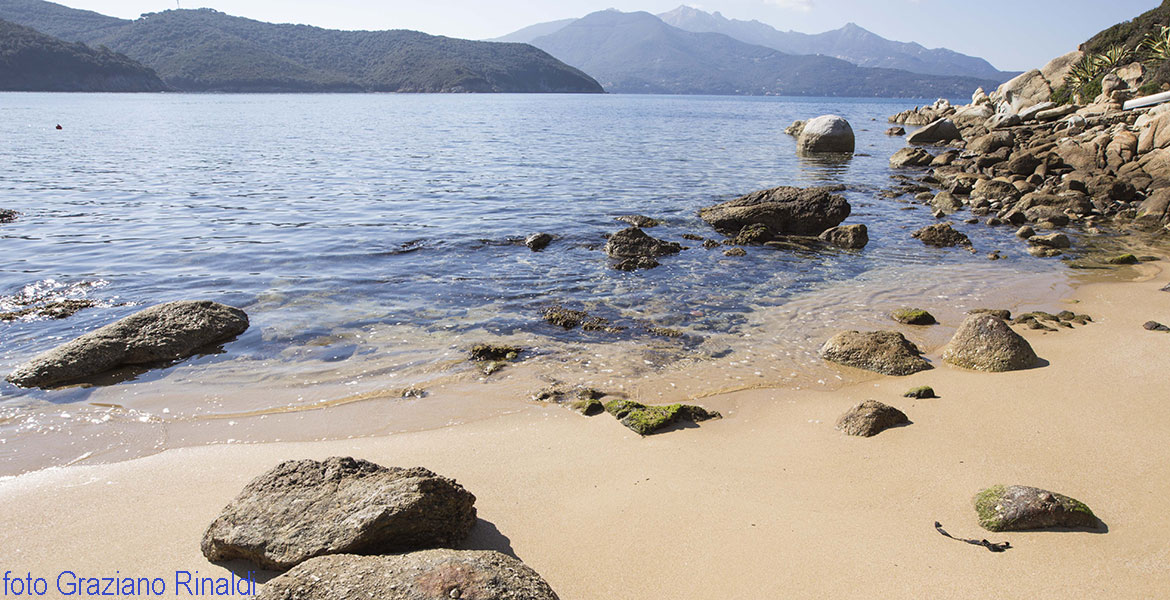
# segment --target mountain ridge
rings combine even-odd
[[[115,92],[156,92],[168,89],[165,83],[150,69],[123,55],[104,48],[92,48],[80,43],[64,41],[31,28],[0,19],[0,91]]]

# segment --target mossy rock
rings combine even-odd
[[[472,361],[488,361],[499,362],[515,360],[525,350],[521,347],[509,345],[481,343],[473,346],[469,351],[469,356]]]
[[[926,399],[938,398],[938,397],[932,387],[928,386],[921,386],[910,389],[902,395],[907,398]]]
[[[1084,503],[1070,497],[1033,487],[995,485],[980,492],[974,496],[974,506],[981,526],[990,531],[998,532],[1053,528],[1081,528],[1096,529],[1099,525],[1098,519]]]
[[[914,308],[905,308],[894,311],[890,316],[896,321],[904,324],[925,326],[937,324],[937,321],[933,315],[925,310]]]
[[[684,331],[663,327],[650,327],[647,331],[653,335],[670,338],[680,338],[685,336]]]
[[[1132,265],[1139,264],[1141,261],[1134,254],[1124,254],[1118,256],[1112,257],[1106,260],[1107,263],[1113,265]]]
[[[604,404],[600,400],[591,398],[585,398],[572,401],[566,404],[569,408],[585,416],[594,416],[605,412]]]
[[[659,406],[650,406],[624,399],[616,399],[604,404],[604,409],[628,428],[643,436],[649,435],[681,420],[694,423],[722,417],[718,412],[707,410],[697,406],[678,404]]]

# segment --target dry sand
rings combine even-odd
[[[1169,279],[1147,266],[1126,269],[1149,276],[1135,282],[1090,284],[1077,289],[1075,311],[1091,314],[1097,323],[1055,333],[1024,332],[1048,366],[1024,372],[985,375],[947,367],[930,354],[938,369],[904,378],[876,378],[832,392],[756,390],[703,399],[701,404],[724,412],[726,419],[643,439],[604,416],[586,418],[557,407],[533,405],[515,413],[452,427],[366,439],[328,442],[213,446],[174,450],[124,463],[51,469],[0,481],[0,569],[50,578],[67,569],[93,576],[128,575],[173,578],[175,569],[224,575],[225,568],[207,563],[198,550],[203,529],[246,482],[284,459],[352,455],[387,465],[421,465],[458,480],[476,495],[481,522],[467,546],[511,551],[543,575],[564,600],[679,598],[1163,598],[1170,595],[1170,414],[1165,378],[1170,358],[1170,334],[1146,332],[1141,324],[1150,319],[1170,323],[1170,293],[1158,291]],[[1106,533],[1056,532],[993,534],[979,529],[970,502],[974,492],[997,483],[1035,485],[1085,501],[1109,527]],[[839,413],[870,397],[900,407],[914,423],[865,440],[843,436],[832,427]],[[941,537],[932,526],[937,519],[956,536],[1011,541],[1013,548],[1002,555]],[[925,401],[900,398],[906,388],[932,384],[942,397]]]

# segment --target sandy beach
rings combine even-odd
[[[1155,263],[1122,269],[1117,275],[1134,281],[1083,284],[1069,300],[1096,323],[1055,333],[1023,332],[1047,365],[1036,369],[1002,374],[967,372],[940,363],[937,347],[927,351],[936,369],[903,378],[879,377],[832,392],[751,390],[701,400],[726,418],[694,428],[641,439],[606,416],[586,418],[559,407],[533,404],[518,412],[451,427],[356,440],[189,447],[123,463],[48,469],[0,481],[0,545],[4,570],[52,579],[65,569],[89,576],[163,577],[171,581],[177,569],[224,576],[228,567],[208,563],[198,549],[203,529],[244,485],[282,460],[347,455],[387,465],[424,466],[457,480],[476,495],[480,520],[465,547],[511,552],[541,573],[564,600],[599,598],[972,598],[1157,598],[1170,588],[1170,447],[1165,443],[1170,421],[1163,380],[1170,335],[1143,330],[1145,320],[1170,321],[1170,294],[1160,290],[1170,279]],[[970,502],[974,492],[997,483],[1033,485],[1074,496],[1091,506],[1108,531],[991,534],[979,528]],[[846,437],[833,429],[843,411],[868,398],[904,409],[914,423],[867,439]],[[1014,548],[1000,554],[944,538],[932,526],[936,520],[955,536],[1010,541]],[[900,395],[914,385],[932,385],[942,398],[912,401]]]

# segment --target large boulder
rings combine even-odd
[[[1017,113],[1036,104],[1047,100],[1054,91],[1039,69],[1033,69],[1018,76],[1001,85],[997,91],[1010,105],[1013,111]]]
[[[831,245],[847,249],[859,249],[863,248],[867,245],[869,240],[867,227],[863,224],[854,224],[852,225],[844,225],[835,227],[822,232],[819,237]]]
[[[1012,147],[1015,141],[1015,137],[1013,133],[1009,131],[993,131],[985,135],[977,138],[967,145],[967,149],[978,154],[985,154],[993,152],[1003,147]]]
[[[780,187],[757,192],[713,206],[701,209],[699,216],[718,231],[727,235],[736,235],[748,225],[762,224],[777,235],[797,235],[816,236],[829,229],[838,225],[848,217],[851,211],[849,203],[842,197],[825,188]]]
[[[558,600],[557,595],[538,573],[515,558],[493,551],[435,549],[390,556],[326,556],[312,559],[269,581],[255,598],[259,600],[351,600],[362,598],[381,600]]]
[[[163,363],[189,357],[201,349],[232,339],[245,331],[249,325],[248,317],[242,310],[210,301],[177,301],[148,308],[91,332],[36,357],[19,367],[7,377],[8,381],[21,387],[47,387],[83,380],[123,366]]]
[[[285,570],[314,557],[332,554],[377,554],[456,545],[465,538],[476,521],[475,497],[454,481],[420,468],[383,467],[363,460],[335,457],[323,461],[307,460],[287,461],[249,483],[206,530],[200,548],[210,561],[247,560],[267,569]]]
[[[864,437],[871,437],[889,428],[910,423],[908,417],[901,411],[888,405],[872,400],[868,400],[849,410],[839,418],[836,425],[837,429],[848,435]]]
[[[889,331],[861,332],[857,331],[845,331],[837,334],[828,340],[820,350],[820,356],[826,360],[853,367],[888,375],[903,376],[930,369],[931,364],[921,357],[922,352],[899,332]]]
[[[1011,329],[1007,323],[998,317],[988,314],[970,315],[962,324],[944,350],[941,358],[946,362],[964,368],[981,371],[998,372],[1026,369],[1036,366],[1039,359],[1030,345],[1024,338]]]
[[[612,258],[654,258],[679,253],[682,249],[680,244],[661,240],[651,237],[638,227],[630,227],[611,235],[604,248],[605,253]]]
[[[849,123],[843,118],[836,115],[824,115],[812,119],[806,122],[799,134],[798,142],[798,152],[802,154],[825,153],[852,153],[855,148],[855,138],[853,130]]]
[[[981,526],[988,530],[998,532],[1053,528],[1083,528],[1096,529],[1099,525],[1098,519],[1085,504],[1070,497],[1033,487],[1015,485],[1009,486],[997,485],[979,492],[974,498],[974,504]]]
[[[941,118],[921,128],[908,136],[907,142],[911,144],[929,144],[947,142],[957,140],[961,140],[962,136],[954,122],[946,118]]]

